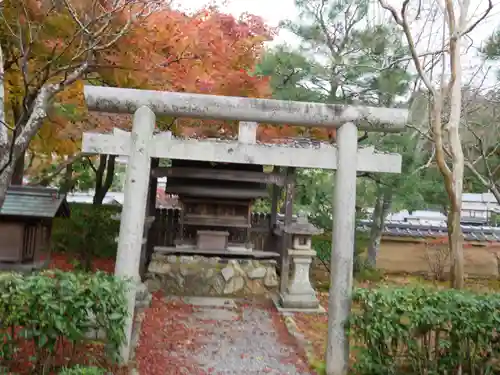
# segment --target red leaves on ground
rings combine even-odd
[[[52,364],[55,368],[59,368],[76,364],[85,365],[91,365],[106,366],[107,361],[103,344],[95,343],[89,343],[80,345],[73,351],[71,343],[61,341],[57,343],[53,357]],[[35,367],[33,360],[34,356],[37,351],[33,341],[23,341],[16,347],[19,349],[12,360],[9,369],[12,373],[23,375],[33,374]],[[120,369],[114,366],[109,366],[105,368],[113,372],[114,375],[120,375],[129,373],[124,369]],[[49,374],[57,374],[59,371],[53,371]]]
[[[322,360],[324,357],[326,349],[327,340],[328,314],[316,314],[294,313],[294,320],[298,329],[311,344],[312,344],[314,352],[314,356],[316,360]],[[318,297],[322,306],[328,309],[328,293],[318,293]]]
[[[51,269],[57,269],[65,271],[71,271],[76,269],[75,263],[78,259],[77,257],[71,254],[63,253],[52,253],[50,257],[51,261],[49,267]],[[92,261],[92,271],[102,271],[108,273],[114,273],[115,262],[115,258],[94,258]]]
[[[136,350],[136,360],[139,372],[150,375],[203,374],[189,359],[189,352],[194,353],[196,348],[196,340],[203,332],[189,327],[184,323],[193,312],[193,307],[179,301],[164,302],[161,293],[154,293],[151,307],[146,310],[145,317],[142,324],[141,334],[138,346]]]
[[[170,375],[183,374],[204,375],[208,373],[212,373],[213,369],[201,370],[191,356],[196,353],[207,334],[194,324],[190,326],[190,322],[194,307],[179,300],[165,301],[164,297],[161,292],[153,294],[152,305],[144,311],[144,318],[142,322],[140,338],[136,350],[134,365],[141,374],[154,375]],[[294,349],[287,357],[281,361],[285,364],[292,364],[301,372],[308,373],[310,369],[303,352],[298,346],[294,338],[290,336],[281,316],[270,301],[260,302],[252,301],[247,304],[240,305],[240,309],[251,308],[258,308],[267,310],[272,319],[273,329],[276,333],[279,343]],[[105,357],[102,345],[93,343],[79,347],[74,363],[83,364],[90,363],[87,354],[91,353],[101,366],[106,363]],[[70,254],[55,253],[51,255],[50,268],[68,271],[75,269],[72,259]],[[34,349],[30,342],[22,351],[22,358],[18,361],[19,369],[25,369],[20,374],[29,374],[31,370],[29,359]],[[93,259],[93,270],[100,270],[111,273],[114,269],[114,259]],[[113,374],[120,375],[129,373],[127,368],[107,367]],[[303,323],[299,313],[299,325],[307,329],[308,325]],[[65,355],[59,355],[58,363],[63,363]],[[325,333],[324,328],[318,331]],[[321,319],[327,319],[325,314]],[[209,321],[203,321],[206,325]]]
[[[72,346],[69,342],[61,341],[56,344],[54,359],[52,363],[55,368],[68,365],[71,358],[71,364],[94,365],[104,366],[107,362],[103,344],[93,342],[79,345],[73,352]],[[34,363],[32,363],[32,359],[36,351],[33,341],[25,340],[19,340],[18,349],[10,367],[10,370],[21,375],[28,374],[32,374],[34,369]],[[74,259],[71,254],[59,253],[52,253],[49,269],[59,269],[63,271],[70,271],[75,269]],[[93,271],[100,270],[109,273],[113,273],[115,260],[111,258],[97,258],[93,260]],[[107,368],[116,375],[127,374],[126,369],[118,369],[115,365]],[[15,331],[20,331],[20,327]]]

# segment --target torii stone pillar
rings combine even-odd
[[[326,363],[327,375],[348,375],[349,347],[349,342],[344,329],[345,322],[350,313],[351,305],[353,264],[354,255],[355,221],[357,153],[358,142],[357,137],[357,128],[355,124],[349,122],[342,125],[337,131],[338,156],[339,162],[335,177],[335,185],[333,199],[333,219],[331,263],[329,298],[328,309],[328,336],[326,356]]]
[[[137,279],[145,214],[150,164],[149,157],[212,161],[217,162],[237,162],[306,168],[337,169],[334,200],[334,216],[332,262],[332,283],[330,289],[329,329],[327,352],[327,375],[346,375],[349,351],[344,325],[349,315],[351,297],[355,216],[356,171],[399,173],[401,168],[401,155],[377,154],[372,149],[357,149],[357,130],[384,132],[399,132],[403,130],[408,116],[408,110],[398,109],[297,102],[250,98],[85,86],[85,97],[89,110],[116,113],[135,113],[132,135],[83,134],[82,151],[92,153],[130,155],[118,250],[118,256],[115,273]],[[160,134],[153,136],[154,113],[158,115],[240,121],[242,131],[240,142],[199,141],[174,139]],[[255,126],[254,122],[333,128],[337,128],[337,146],[323,143],[317,147],[300,147],[290,146],[276,147],[255,143]],[[135,289],[128,295],[130,316],[125,329],[127,342],[121,353],[125,363],[129,357],[130,337],[135,299]]]
[[[128,315],[124,329],[125,337],[125,343],[120,350],[120,357],[124,363],[128,361],[130,354],[130,348],[135,308],[137,284],[141,281],[139,276],[140,258],[146,212],[145,212],[148,196],[148,189],[150,174],[150,152],[149,144],[152,138],[155,125],[155,115],[147,106],[142,106],[135,111],[132,129],[128,164],[126,172],[126,177],[124,193],[124,200],[121,217],[117,254],[115,268],[115,275],[132,279],[129,285],[127,298],[128,304]]]

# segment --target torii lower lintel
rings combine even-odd
[[[327,143],[322,143],[318,145],[257,144],[247,144],[236,141],[229,141],[182,139],[171,138],[163,133],[153,136],[149,145],[150,157],[186,160],[194,160],[216,162],[283,166],[301,168],[338,169],[338,147]],[[82,143],[82,151],[88,153],[115,155],[125,156],[129,155],[131,149],[130,132],[120,132],[112,134],[84,133]],[[402,160],[399,154],[376,152],[372,146],[357,149],[356,158],[357,170],[363,172],[388,173],[400,173]]]

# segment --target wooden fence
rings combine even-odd
[[[176,238],[178,237],[180,227],[179,225],[180,209],[157,209],[155,215],[155,220],[151,229],[150,236],[150,240],[153,246],[174,246]],[[266,246],[266,240],[269,235],[269,230],[270,214],[260,213],[253,213],[252,216],[251,241],[255,250],[265,250]],[[235,238],[241,235],[237,230],[230,230],[230,238]]]

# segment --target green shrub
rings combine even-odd
[[[123,329],[127,311],[127,305],[125,295],[127,285],[124,281],[104,273],[91,274],[66,272],[55,270],[38,274],[24,275],[9,273],[0,276],[0,358],[0,366],[8,367],[15,363],[20,351],[30,347],[34,348],[31,361],[37,371],[45,370],[48,365],[53,366],[56,358],[70,358],[75,354],[75,350],[87,341],[85,334],[92,330],[102,330],[106,336],[106,347],[112,360],[117,359],[119,348],[125,339]]]
[[[77,366],[70,368],[66,368],[59,372],[59,375],[104,375],[105,371],[97,367],[92,367]]]
[[[332,244],[332,237],[331,233],[325,233],[325,234],[314,236],[312,240],[312,246],[314,250],[316,250],[318,258],[329,267],[330,262],[331,258]],[[366,267],[363,255],[366,249],[367,245],[368,238],[366,233],[360,231],[356,231],[355,238],[354,258],[353,271],[356,275]]]
[[[384,278],[384,274],[381,270],[364,265],[358,272],[355,276],[356,276],[356,280],[361,281],[377,282],[382,280]]]
[[[70,206],[71,212],[71,218],[57,219],[55,222],[52,237],[54,251],[67,252],[73,253],[78,257],[82,263],[83,269],[90,270],[90,263],[93,257],[115,257],[117,248],[115,240],[119,233],[119,228],[120,224],[118,220],[114,220],[113,216],[120,213],[120,207],[110,206],[97,206],[85,204],[73,204]]]
[[[312,247],[317,253],[317,257],[322,261],[329,264],[331,257],[331,234],[325,234],[321,235],[315,236],[312,239]]]
[[[376,289],[359,289],[355,291],[353,300],[355,305],[348,329],[351,337],[351,343],[355,343],[357,354],[354,372],[360,375],[393,375],[403,374],[450,375],[459,374],[458,370],[461,366],[461,374],[480,375],[498,374],[500,369],[495,367],[500,354],[500,338],[498,332],[500,325],[500,294],[481,295],[454,290],[440,290],[421,288]]]

